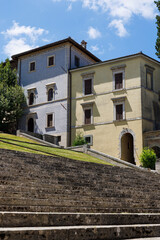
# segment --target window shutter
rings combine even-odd
[[[121,89],[123,86],[123,73],[119,73],[115,74],[115,89]]]
[[[85,112],[85,124],[91,124],[91,109],[86,109]]]
[[[116,120],[120,120],[123,119],[123,106],[121,103],[120,105],[116,105]]]
[[[85,95],[92,94],[92,79],[89,79],[84,81],[85,85]]]
[[[47,127],[52,127],[53,125],[53,115],[51,114],[49,114],[48,117]]]

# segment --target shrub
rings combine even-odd
[[[73,143],[73,146],[77,146],[86,144],[86,142],[82,133],[80,132],[79,132],[76,137]]]
[[[148,168],[155,169],[156,155],[153,149],[145,148],[144,148],[140,156],[140,161],[143,167]]]

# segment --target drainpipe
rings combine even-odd
[[[67,96],[68,94],[67,99],[67,110],[68,108],[67,115],[67,146],[71,146],[71,75],[69,70],[71,69],[71,51],[72,45],[70,45],[69,54],[69,62],[68,77],[68,91]]]

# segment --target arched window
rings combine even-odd
[[[48,91],[48,101],[52,101],[53,99],[53,88],[50,88]]]
[[[29,96],[29,105],[33,105],[34,103],[34,93],[32,91]]]

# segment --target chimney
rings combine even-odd
[[[81,45],[83,47],[86,49],[87,43],[86,41],[82,40]]]

